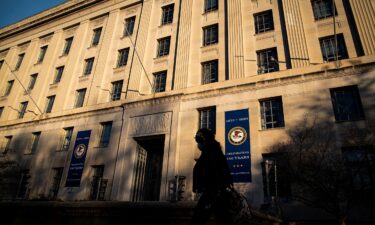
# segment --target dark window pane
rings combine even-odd
[[[169,54],[170,46],[170,37],[166,37],[166,38],[159,39],[158,42],[158,52],[157,56],[159,57],[164,56]]]
[[[123,82],[123,80],[118,81],[114,82],[112,84],[112,93],[111,100],[113,101],[120,100],[122,92]]]
[[[131,36],[133,33],[135,22],[136,17],[134,17],[136,16],[125,19],[125,24],[123,36]]]
[[[270,10],[268,11],[262,12],[254,15],[255,28],[255,32],[258,33],[267,32],[265,31],[273,30],[274,28],[272,11]]]
[[[210,129],[213,133],[216,133],[216,107],[209,107],[211,108],[200,109],[199,112],[199,128],[206,128]]]
[[[338,60],[348,58],[346,47],[343,35],[339,33],[336,37],[337,37],[337,43],[336,42],[335,37],[336,36],[331,36],[320,38],[320,43],[322,54],[323,60],[326,61],[332,61],[336,60],[336,55]],[[337,48],[336,49],[336,44],[337,44]]]
[[[268,73],[272,72],[279,71],[278,59],[277,54],[277,49],[275,48],[270,48],[272,49],[268,49],[262,50],[257,52],[257,58],[258,70],[258,74]]]
[[[339,88],[331,89],[331,98],[333,106],[336,121],[346,121],[359,120],[364,119],[364,115],[361,101],[359,93],[357,86],[348,86]]]
[[[218,25],[216,24],[214,25],[213,25],[206,27],[203,28],[203,45],[205,46],[217,43],[218,41]]]
[[[168,24],[173,22],[173,16],[174,8],[174,4],[170,4],[172,5],[169,5],[162,7],[162,19],[161,24],[163,25]]]
[[[205,12],[213,11],[218,9],[218,0],[205,0]]]
[[[71,37],[66,39],[65,38],[65,43],[63,51],[63,55],[65,55],[69,54],[73,40],[73,37]]]
[[[101,34],[102,30],[102,27],[98,28],[97,28],[92,31],[94,32],[93,35],[92,42],[92,46],[95,46],[99,44]]]
[[[216,82],[218,81],[218,60],[212,60],[214,61],[210,61],[202,63],[202,84],[206,84]]]
[[[102,126],[102,131],[100,140],[99,147],[107,147],[110,141],[111,132],[112,126],[112,122],[106,122],[101,124]]]
[[[284,122],[283,109],[281,96],[276,98],[274,98],[260,101],[261,115],[261,121],[262,129],[274,128],[279,127],[284,127]]]
[[[126,49],[122,49],[118,51],[118,54],[117,67],[120,67],[126,65],[127,63],[129,51],[129,48],[124,48]]]
[[[154,91],[155,93],[160,92],[164,92],[166,87],[166,81],[167,71],[162,71],[164,72],[159,72],[154,74]]]

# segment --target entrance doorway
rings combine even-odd
[[[165,135],[159,135],[157,136],[151,136],[139,138],[134,138],[137,142],[137,151],[136,156],[134,180],[133,184],[132,201],[159,201],[162,172]]]

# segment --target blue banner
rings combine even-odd
[[[249,114],[248,109],[243,109],[239,110],[225,112],[225,135],[226,139],[225,144],[225,153],[234,183],[245,182],[252,182],[251,171],[250,142],[249,123]]]
[[[79,187],[81,179],[87,153],[89,141],[91,133],[91,129],[86,131],[80,131],[77,133],[77,137],[75,143],[73,152],[71,158],[70,166],[69,169],[65,186],[68,187]]]

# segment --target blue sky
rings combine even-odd
[[[0,0],[0,28],[7,26],[23,19],[29,17],[45,10],[51,8],[66,1],[64,0]]]

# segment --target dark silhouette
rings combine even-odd
[[[220,144],[216,141],[212,132],[206,128],[202,128],[197,131],[195,138],[196,141],[201,154],[194,167],[193,174],[193,191],[201,196],[195,209],[191,225],[202,225],[209,220],[210,217],[213,213],[218,223],[222,225],[230,225],[231,223],[229,208],[229,187],[231,187],[233,183],[226,159],[221,149]]]

